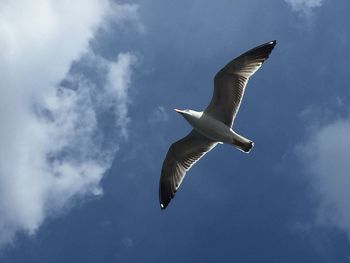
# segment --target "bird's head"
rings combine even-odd
[[[191,115],[191,110],[185,109],[186,110],[175,109],[174,110],[182,115]]]
[[[177,112],[181,114],[184,118],[188,120],[193,119],[198,119],[202,116],[202,112],[198,112],[193,110],[187,109],[183,110],[175,109],[173,109]]]

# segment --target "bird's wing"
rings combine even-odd
[[[160,180],[159,191],[160,206],[164,210],[174,196],[182,181],[187,171],[203,156],[213,148],[214,148],[217,143],[207,138],[196,131],[192,130],[187,136],[172,144],[169,149],[167,153],[166,157],[163,163]]]
[[[205,112],[229,126],[231,127],[234,119],[239,109],[242,98],[249,78],[260,68],[262,64],[269,56],[277,41],[271,41],[250,50],[231,61],[217,73],[214,79],[214,90],[212,99]]]

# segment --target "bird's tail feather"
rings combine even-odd
[[[243,137],[241,138],[243,139],[239,138],[234,138],[232,142],[232,145],[236,147],[238,149],[246,153],[249,153],[252,148],[253,148],[254,144],[254,142]]]

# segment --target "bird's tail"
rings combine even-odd
[[[252,148],[253,148],[254,144],[254,142],[240,135],[236,134],[235,135],[232,141],[232,145],[234,146],[238,149],[246,153],[249,153]]]

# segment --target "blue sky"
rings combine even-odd
[[[349,162],[350,150],[349,84],[348,80],[350,3],[346,1],[319,0],[217,1],[119,1],[95,0],[56,3],[50,0],[30,1],[6,1],[0,4],[1,89],[0,168],[0,256],[1,262],[242,262],[348,262],[350,254]],[[186,134],[191,128],[173,108],[204,109],[211,98],[213,77],[220,68],[237,55],[255,46],[274,39],[278,42],[269,59],[250,81],[234,126],[235,131],[256,142],[249,156],[227,145],[219,145],[194,166],[186,177],[176,197],[165,211],[159,210],[158,187],[161,165],[170,144]],[[18,9],[26,9],[25,15],[19,14]]]

